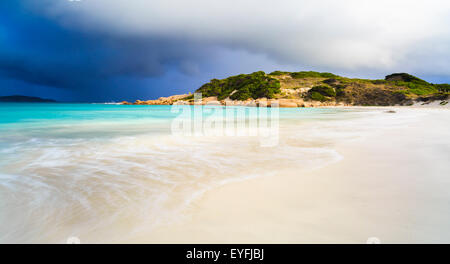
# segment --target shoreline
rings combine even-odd
[[[138,122],[133,117],[149,113],[151,107],[98,107],[92,122],[86,123],[83,119],[68,126],[66,122],[36,120],[31,133],[24,124],[11,130],[12,134],[1,142],[5,148],[1,176],[8,180],[2,183],[2,199],[11,203],[20,203],[35,216],[29,218],[14,206],[4,205],[4,209],[10,220],[3,227],[2,241],[17,242],[65,243],[68,236],[78,236],[83,243],[195,243],[364,243],[370,237],[377,237],[384,243],[448,242],[450,217],[448,212],[450,180],[446,176],[449,169],[450,139],[448,135],[450,128],[448,108],[427,107],[350,107],[346,109],[282,111],[288,114],[280,120],[279,144],[263,148],[258,137],[174,137],[163,128],[168,124]],[[70,108],[71,120],[84,116],[94,108],[89,107],[80,112]],[[169,106],[153,111],[161,117],[167,117]],[[40,113],[33,108],[26,113],[27,119]],[[115,118],[108,123],[97,120],[106,116]],[[90,194],[71,186],[89,188]],[[9,201],[10,194],[22,194]],[[42,133],[42,128],[53,133]],[[78,138],[66,137],[72,133]],[[109,135],[105,131],[117,131]],[[22,189],[30,185],[34,189]]]
[[[449,108],[448,100],[441,100],[421,101],[417,100],[407,105],[359,105],[333,101],[323,101],[325,102],[299,99],[269,99],[265,98],[253,99],[249,99],[245,101],[233,100],[226,99],[218,101],[216,97],[207,97],[197,101],[186,101],[181,98],[188,95],[174,95],[176,96],[164,97],[154,100],[143,101],[137,100],[136,102],[132,103],[125,101],[118,103],[113,103],[119,105],[196,105],[219,106],[266,107],[272,107],[275,103],[275,107],[284,108],[332,108],[339,107],[337,108],[369,107],[411,107],[415,108],[419,107],[430,108],[428,107]],[[103,103],[107,105],[112,103]]]
[[[446,190],[450,183],[439,169],[445,165],[446,157],[424,156],[424,151],[433,151],[427,146],[423,146],[423,142],[436,143],[432,139],[449,131],[435,130],[423,131],[422,127],[432,127],[440,124],[442,116],[429,119],[430,115],[439,114],[439,110],[427,109],[427,115],[419,117],[414,123],[397,128],[390,128],[355,142],[347,142],[336,145],[336,150],[344,157],[341,161],[298,175],[291,174],[262,177],[229,183],[207,191],[190,205],[183,220],[154,230],[147,234],[134,239],[133,242],[168,243],[365,243],[369,237],[377,237],[383,243],[448,243],[450,231],[450,215],[445,212],[450,196]],[[446,110],[439,115],[447,115]]]

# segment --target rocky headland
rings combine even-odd
[[[277,71],[267,74],[260,71],[249,74],[242,74],[219,80],[214,79],[198,88],[194,93],[201,93],[202,99],[194,98],[193,94],[174,95],[153,100],[138,100],[132,103],[124,101],[120,104],[131,105],[191,105],[195,104],[208,105],[271,107],[276,105],[280,107],[317,107],[340,106],[384,106],[426,104],[436,101],[441,105],[446,105],[449,99],[450,89],[450,84],[433,84],[406,73],[395,73],[378,80],[348,78],[329,73],[311,72],[285,72]]]

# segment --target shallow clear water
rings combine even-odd
[[[334,143],[344,140],[354,140],[375,127],[377,117],[392,119],[392,126],[402,121],[393,116],[380,115],[381,110],[318,109],[314,108],[279,109],[279,138],[276,146],[262,147],[259,138],[254,136],[174,136],[170,127],[180,112],[171,111],[171,106],[133,106],[90,104],[12,104],[0,104],[0,242],[47,242],[64,243],[69,236],[76,236],[86,242],[118,242],[131,239],[135,235],[158,226],[182,219],[186,208],[205,191],[227,182],[256,177],[274,176],[285,173],[293,173],[301,176],[302,172],[334,162],[342,158],[333,148]],[[221,112],[209,109],[204,118]],[[258,119],[258,113],[249,113],[247,119]],[[224,122],[235,122],[224,117]]]

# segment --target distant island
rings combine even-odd
[[[49,99],[45,99],[37,97],[24,96],[20,95],[14,95],[12,96],[0,96],[0,102],[26,102],[41,103],[45,103],[56,102],[55,100]]]
[[[411,105],[418,103],[426,104],[430,102],[439,100],[441,105],[447,104],[450,92],[450,84],[433,84],[407,73],[395,73],[378,80],[350,78],[340,76],[330,73],[307,71],[293,72],[277,71],[267,74],[263,70],[249,74],[242,74],[222,79],[213,79],[199,88],[194,92],[203,94],[201,104],[239,105],[246,106],[270,106],[273,101],[277,100],[280,107],[306,107],[329,106],[378,106]],[[144,101],[138,100],[133,103],[125,102],[121,104],[149,105],[194,104],[194,94],[179,95]]]

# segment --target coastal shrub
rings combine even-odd
[[[214,79],[200,87],[196,92],[202,93],[203,97],[217,96],[220,101],[228,97],[233,100],[246,100],[250,98],[256,99],[261,97],[272,98],[277,94],[281,92],[280,87],[280,82],[272,77],[268,76],[262,71],[258,71],[250,74],[242,74],[219,80],[218,79]]]
[[[327,100],[327,98],[318,92],[316,91],[314,91],[309,94],[311,99],[313,100],[320,101],[322,102]]]
[[[450,91],[450,84],[436,84],[435,86],[440,92],[449,93]]]
[[[336,97],[341,97],[345,96],[345,90],[346,86],[341,84],[336,85],[334,86],[336,93]]]
[[[275,76],[284,75],[289,75],[293,78],[297,79],[306,78],[335,78],[340,77],[331,73],[324,72],[306,71],[295,72],[279,71],[274,71],[268,74],[269,75]]]
[[[183,100],[187,100],[194,99],[194,95],[192,94],[187,96],[183,98],[181,99]]]
[[[335,91],[332,87],[325,85],[318,85],[320,86],[316,86],[309,90],[309,92],[317,92],[324,96],[333,97],[337,96]]]
[[[410,93],[410,91],[408,90],[397,90],[399,91],[394,91],[393,94],[400,94],[409,95]]]
[[[395,80],[394,85],[399,86],[406,87],[410,93],[418,95],[425,95],[432,94],[438,92],[438,90],[434,85],[427,83],[427,84],[412,82],[396,81]]]
[[[336,84],[338,82],[337,79],[333,78],[330,78],[323,81],[323,83],[327,84],[332,85]]]
[[[374,84],[385,84],[386,82],[386,80],[381,80],[377,79],[379,80],[369,80]]]
[[[277,76],[281,75],[290,74],[290,72],[282,71],[274,71],[269,74],[270,75]]]
[[[364,85],[372,83],[372,80],[366,79],[351,78],[341,77],[340,76],[336,79],[342,84],[360,84]]]
[[[412,82],[417,84],[428,85],[429,83],[419,78],[414,76],[407,73],[395,73],[393,74],[387,75],[385,78],[386,81],[397,81],[408,82]]]
[[[409,74],[405,73],[395,73],[390,75],[386,76],[386,81],[393,85],[401,87],[406,87],[409,93],[421,96],[424,95],[428,95],[433,94],[439,91],[439,86],[431,84],[421,79]]]
[[[246,86],[245,86],[239,90],[238,90],[230,96],[230,99],[235,100],[245,100],[252,97],[252,93],[251,93],[249,88],[250,85]]]
[[[291,77],[294,78],[298,79],[299,78],[335,78],[340,77],[331,73],[323,72],[324,73],[312,71],[301,71],[299,72],[294,72],[290,73]]]
[[[310,99],[315,100],[322,101],[322,102],[327,100],[331,97],[336,97],[336,91],[331,87],[327,85],[320,85],[312,88],[308,91],[308,95]]]

